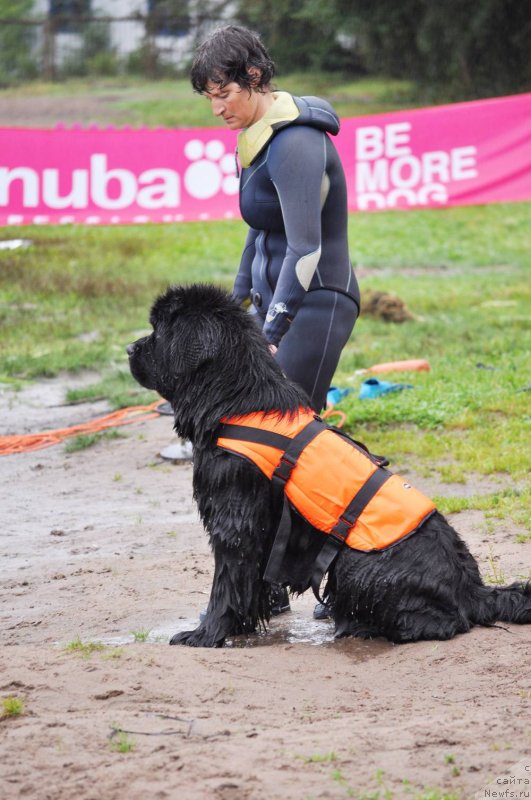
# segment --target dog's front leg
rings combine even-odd
[[[169,643],[173,645],[181,644],[200,647],[222,647],[227,636],[254,633],[260,620],[267,620],[269,616],[269,586],[261,580],[260,554],[248,546],[243,548],[240,540],[236,545],[228,544],[217,537],[213,537],[214,543],[215,569],[209,604],[206,617],[195,630],[174,634]]]

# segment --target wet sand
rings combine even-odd
[[[395,646],[383,641],[333,640],[331,623],[312,620],[312,594],[293,600],[291,613],[273,620],[269,632],[247,639],[237,637],[220,650],[167,647],[169,635],[192,626],[207,602],[213,563],[191,496],[191,466],[164,463],[157,454],[172,436],[170,419],[163,417],[123,428],[124,438],[102,441],[90,449],[67,455],[62,445],[31,453],[0,458],[2,501],[0,605],[4,646],[0,652],[0,700],[14,695],[25,702],[21,716],[0,719],[0,798],[91,800],[166,798],[237,800],[343,798],[373,792],[374,796],[413,797],[432,788],[462,797],[484,797],[487,783],[518,768],[530,779],[529,730],[531,627],[507,626],[477,630],[451,641]],[[73,380],[62,378],[35,386],[30,393],[0,392],[1,433],[33,431],[86,421],[107,411],[104,404],[64,406],[64,390]],[[451,517],[488,575],[494,566],[508,582],[528,572],[530,544],[517,544],[514,530],[505,523],[489,534],[482,513],[474,510]],[[66,647],[78,641],[104,645],[86,654]],[[423,485],[418,487],[451,495],[455,487]],[[482,486],[470,481],[462,491],[480,493]]]

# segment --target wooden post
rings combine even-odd
[[[151,79],[156,78],[157,66],[157,56],[154,32],[154,21],[152,15],[149,11],[146,15],[145,20],[144,57],[144,63],[145,77]]]
[[[45,80],[54,81],[56,76],[55,51],[55,24],[53,19],[49,13],[44,21],[43,30],[43,41],[42,64],[42,76]]]

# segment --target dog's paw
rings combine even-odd
[[[171,637],[169,645],[185,645],[193,647],[222,647],[226,637],[216,637],[209,633],[201,626],[193,630],[180,632]]]

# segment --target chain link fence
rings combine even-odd
[[[44,80],[60,80],[72,77],[135,74],[150,78],[177,76],[185,74],[194,48],[209,29],[228,20],[196,17],[192,19],[187,15],[175,17],[135,14],[121,17],[101,16],[51,16],[41,19],[0,19],[0,86],[8,86],[23,81],[40,78]]]

